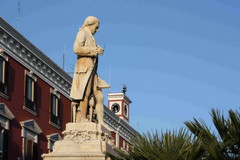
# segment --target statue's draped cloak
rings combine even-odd
[[[76,62],[74,74],[72,84],[71,90],[70,97],[75,100],[82,100],[84,96],[84,95],[88,82],[93,79],[92,78],[95,71],[96,74],[96,57],[91,57],[89,53],[87,51],[85,52],[81,52],[80,56],[78,53],[78,55],[77,62]],[[74,51],[77,52],[75,51],[83,50],[83,51],[87,50],[91,51],[90,48],[92,48],[96,47],[96,42],[93,36],[88,31],[84,29],[80,29],[76,37],[76,39],[74,45]]]
[[[72,84],[71,90],[70,97],[75,100],[82,100],[84,97],[85,91],[87,86],[89,82],[95,78],[94,83],[97,85],[98,89],[107,88],[109,88],[109,86],[105,81],[101,80],[99,76],[96,74],[97,68],[97,54],[93,52],[97,52],[97,45],[95,40],[89,30],[85,29],[80,29],[76,37],[76,39],[74,45],[74,50],[75,52],[78,56],[75,68]]]

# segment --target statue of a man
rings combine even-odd
[[[96,111],[98,123],[103,124],[103,95],[101,89],[110,87],[105,81],[101,80],[99,76],[97,75],[98,55],[102,55],[104,50],[99,46],[97,44],[93,36],[98,30],[99,25],[99,21],[96,17],[90,16],[86,18],[86,19],[83,25],[80,29],[76,36],[74,44],[74,52],[78,55],[73,78],[71,91],[70,96],[72,98],[73,114],[73,122],[82,122],[91,121],[92,117],[87,118],[87,113],[88,109],[90,113],[89,112],[90,117],[93,114],[91,109],[89,109],[89,102],[91,99],[91,108],[94,105]]]

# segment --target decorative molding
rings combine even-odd
[[[37,82],[37,78],[33,73],[33,71],[30,71],[30,72],[26,70],[25,71],[25,75],[29,76],[30,77],[36,82]]]
[[[54,141],[54,142],[58,140],[62,140],[62,138],[59,133],[54,133],[46,136],[48,140],[50,140]]]
[[[8,61],[9,59],[7,55],[5,54],[3,49],[1,47],[0,49],[0,56],[6,60],[4,61]]]
[[[41,134],[42,132],[42,131],[38,125],[35,121],[36,120],[31,119],[30,120],[22,121],[21,120],[20,124],[22,128],[21,136],[24,138],[27,138],[32,140],[36,143],[38,143],[38,134]]]
[[[57,96],[58,99],[60,99],[60,94],[59,94],[57,89],[54,89],[50,88],[50,93],[51,93]]]
[[[79,131],[81,130],[71,130],[67,132],[65,130],[64,135],[64,139],[68,140],[72,140],[74,143],[75,144],[81,144],[86,141],[90,141],[91,139],[91,135],[89,131],[87,130]]]
[[[37,48],[6,22],[1,18],[0,19],[0,48],[5,51],[5,53],[10,55],[13,58],[22,64],[36,75],[38,76],[45,81],[55,88],[61,93],[65,96],[70,99],[69,95],[70,93],[71,81],[72,83],[72,77],[69,75],[64,71],[55,63],[42,52]]]
[[[67,123],[66,126],[66,130],[62,132],[64,136],[63,141],[70,141],[74,143],[72,144],[80,145],[84,143],[87,144],[89,141],[91,145],[92,142],[100,141],[101,143],[104,142],[108,143],[109,145],[114,146],[114,142],[110,132],[104,125],[98,124],[91,122],[85,122],[81,123]]]
[[[52,150],[52,149],[54,142],[59,141],[57,140],[62,140],[62,138],[59,133],[54,133],[46,136],[48,140],[48,150]]]
[[[15,118],[11,111],[9,109],[4,103],[0,103],[0,123],[1,127],[2,127],[7,130],[9,130],[9,120],[11,120]]]

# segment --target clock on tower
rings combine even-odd
[[[126,86],[124,85],[122,93],[109,93],[108,96],[108,107],[111,111],[124,120],[128,123],[129,121],[129,105],[131,102],[131,101],[126,95]]]

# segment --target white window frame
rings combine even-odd
[[[38,142],[38,135],[42,133],[42,131],[38,125],[35,121],[36,120],[31,119],[30,120],[22,121],[20,122],[21,128],[22,126],[21,135],[22,139],[23,137],[22,142],[22,159],[25,159],[25,140],[28,139],[32,140],[33,142],[37,144]]]
[[[32,88],[31,87],[32,91],[32,95],[31,100],[34,101],[34,95],[35,97],[34,92],[34,83],[35,82],[37,82],[37,77],[33,75],[33,73],[31,70],[30,72],[26,70],[25,71],[25,89],[27,84],[26,83],[27,76],[31,78],[32,79],[33,79]],[[25,93],[25,97],[26,95],[28,93]]]
[[[59,107],[60,95],[57,90],[58,89],[54,89],[50,88],[50,93],[57,97],[56,101],[57,100],[55,103],[55,108],[56,112],[55,115],[58,116],[59,116],[58,113]],[[51,113],[52,111],[52,103],[51,104]],[[52,97],[51,96],[51,100],[52,102]]]
[[[49,153],[53,150],[53,146],[56,141],[61,140],[62,140],[62,138],[59,133],[52,133],[54,134],[47,135],[48,142],[48,146],[47,146]]]
[[[2,57],[4,61],[3,66],[3,72],[2,70],[3,74],[2,72],[3,76],[2,74],[3,77],[1,81],[3,82],[1,83],[6,83],[5,70],[6,72],[6,61],[7,63],[9,59],[7,55],[5,54],[4,54],[3,50],[0,49],[0,57]]]
[[[25,79],[24,84],[25,82],[24,87],[25,85],[24,92],[24,99],[27,95],[26,90],[27,81],[26,83],[27,79],[27,76],[33,80],[32,86],[31,90],[32,88],[32,94],[31,99],[33,103],[34,101],[34,99],[36,95],[35,94],[35,86],[37,82],[37,78],[33,73],[33,71],[29,71],[25,70]],[[36,116],[37,114],[37,110],[36,112],[30,109],[24,104],[23,109],[31,113]]]
[[[6,76],[6,64],[9,60],[8,56],[5,54],[2,48],[0,48],[0,57],[3,58],[3,67],[1,73],[2,71],[2,78],[1,83],[5,84],[3,85],[8,85],[5,83],[9,83],[5,80],[7,80],[5,76]],[[8,98],[8,94],[7,96],[6,93],[4,93],[0,92],[0,93],[4,98]]]
[[[60,107],[59,109],[60,105],[59,106],[60,101],[60,94],[59,94],[57,89],[54,89],[50,88],[50,96],[53,96],[52,95],[52,94],[57,97],[57,103],[54,104],[56,104],[55,108],[57,115],[54,115],[60,118],[61,121],[61,115],[58,114],[59,112]],[[52,102],[50,104],[50,108],[49,115],[50,115],[49,120],[49,124],[50,124],[56,128],[59,129],[62,127],[56,124],[51,121],[52,107]],[[53,97],[51,97],[51,102],[52,100],[52,98]]]

